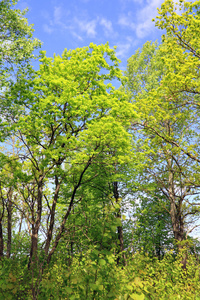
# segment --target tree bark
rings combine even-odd
[[[3,230],[2,221],[4,216],[5,206],[4,198],[3,198],[1,186],[1,181],[0,183],[0,189],[2,204],[2,212],[0,209],[0,261],[3,258],[4,254],[3,252],[4,248]]]
[[[37,261],[38,243],[38,232],[40,227],[42,211],[42,204],[43,186],[43,179],[44,179],[43,175],[40,175],[38,182],[37,204],[37,208],[36,219],[35,221],[34,210],[32,212],[32,224],[31,243],[30,258],[28,266],[28,268]]]
[[[13,190],[11,187],[8,192],[8,202],[6,207],[7,209],[7,252],[6,254],[7,258],[10,258],[11,252],[12,233],[12,200]]]
[[[52,238],[54,224],[55,218],[55,214],[56,206],[58,198],[60,188],[60,184],[56,175],[55,177],[55,185],[56,187],[53,202],[52,207],[50,213],[51,218],[50,219],[50,223],[47,234],[47,238],[44,250],[46,257],[48,254],[48,250],[49,252],[50,245]]]
[[[74,187],[71,198],[68,208],[68,209],[65,215],[61,224],[53,246],[47,257],[47,263],[49,264],[51,260],[51,258],[56,249],[64,231],[66,222],[71,212],[74,202],[74,201],[77,191],[79,188],[82,182],[83,177],[85,173],[91,164],[93,157],[93,156],[89,158],[88,161],[80,175],[79,179],[77,183]],[[96,150],[98,147],[98,146],[94,149]]]
[[[4,255],[3,252],[4,248],[3,235],[2,224],[2,220],[0,220],[0,261],[2,259]]]
[[[118,232],[118,237],[120,248],[118,251],[118,254],[122,253],[123,261],[124,266],[126,264],[126,260],[124,252],[123,254],[124,248],[124,243],[123,234],[123,230],[122,226],[118,226],[117,228]],[[113,189],[114,197],[117,204],[119,201],[119,195],[118,186],[118,182],[113,182]],[[119,207],[116,217],[121,221],[121,211]],[[118,265],[120,261],[120,255],[118,255],[117,262]]]
[[[180,196],[177,201],[176,199],[174,190],[175,186],[175,182],[174,181],[172,168],[173,160],[172,158],[169,158],[168,161],[169,174],[168,185],[168,189],[170,201],[170,213],[172,224],[174,237],[177,244],[178,251],[179,253],[183,249],[183,245],[180,243],[185,240],[184,233],[184,217],[181,210],[182,208],[182,204],[183,200]],[[187,261],[187,253],[183,254],[182,265],[183,269],[187,268],[186,267]]]

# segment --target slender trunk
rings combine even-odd
[[[11,187],[8,192],[8,196],[7,211],[7,251],[6,255],[8,259],[9,258],[11,253],[11,249],[12,235],[12,199],[13,191]]]
[[[21,232],[22,224],[23,218],[23,214],[22,212],[21,217],[19,228],[18,234],[22,233]]]
[[[4,255],[3,254],[4,246],[3,237],[2,222],[0,219],[0,261],[2,259]]]
[[[30,255],[31,261],[32,263],[32,260],[37,259],[38,242],[38,231],[34,225],[32,229],[31,242],[31,251]]]
[[[181,243],[184,239],[184,221],[181,209],[182,209],[182,201],[183,201],[181,197],[176,201],[176,199],[174,191],[174,181],[172,169],[172,159],[168,159],[169,176],[168,181],[168,188],[170,201],[171,205],[170,209],[170,213],[172,224],[174,237],[178,247],[178,253],[179,251],[180,253],[183,248],[182,244]],[[187,268],[186,267],[187,261],[187,253],[183,255],[182,264],[183,269]]]
[[[34,210],[32,212],[32,227],[31,240],[31,244],[30,259],[28,267],[30,268],[30,266],[35,264],[37,261],[38,242],[38,234],[40,226],[41,221],[42,209],[42,204],[43,186],[43,179],[44,179],[43,175],[40,175],[38,183],[37,205],[37,207],[36,219],[35,221]]]
[[[57,235],[53,246],[51,250],[48,255],[47,259],[47,263],[49,264],[51,260],[51,258],[56,249],[64,231],[66,222],[70,214],[74,203],[74,198],[75,200],[76,193],[80,186],[82,182],[83,177],[85,173],[89,167],[92,161],[93,157],[90,157],[88,161],[80,175],[78,183],[76,184],[72,193],[72,194],[69,206],[68,205],[68,209],[64,217],[60,227],[59,231]],[[96,150],[98,147],[98,146],[94,149]]]
[[[60,184],[56,175],[55,178],[55,184],[56,188],[53,201],[52,207],[50,213],[50,223],[47,234],[47,238],[44,251],[45,251],[45,255],[48,255],[48,250],[49,252],[50,245],[52,238],[53,230],[55,219],[55,214],[56,206],[58,198],[60,188]]]
[[[3,198],[1,186],[1,181],[0,183],[0,190],[2,203],[1,206],[2,204],[1,208],[2,206],[2,211],[0,211],[0,261],[3,258],[4,254],[3,252],[4,248],[3,230],[2,221],[4,216],[5,206],[4,198]]]
[[[47,259],[47,263],[49,264],[51,260],[51,258],[56,249],[61,238],[64,231],[65,225],[66,222],[69,216],[73,206],[74,200],[78,186],[76,186],[73,191],[70,203],[68,207],[68,209],[64,217],[60,227],[59,231],[57,235],[53,246],[51,250],[48,255]]]
[[[168,177],[168,190],[171,207],[170,208],[170,214],[172,222],[174,237],[177,242],[181,242],[184,238],[184,225],[182,213],[181,208],[182,210],[182,201],[184,200],[179,197],[178,200],[175,194],[176,182],[174,179],[173,159],[171,155],[170,156],[170,152],[168,149],[168,156],[167,160],[169,176]],[[166,130],[168,135],[170,136],[171,134],[171,129],[170,122],[166,120]]]
[[[124,243],[123,234],[123,230],[122,226],[118,226],[117,228],[118,232],[118,237],[120,248],[118,251],[118,253],[122,253],[123,261],[124,266],[126,263],[125,254],[123,253],[124,249]],[[117,204],[119,201],[118,183],[119,182],[113,182],[113,187],[114,197]],[[119,207],[116,217],[117,215],[117,217],[121,222],[121,211]],[[118,264],[119,264],[120,258],[118,254],[117,263]]]
[[[161,237],[160,233],[157,235],[156,234],[156,239],[155,243],[156,249],[156,255],[158,258],[158,260],[161,260]],[[158,220],[160,223],[161,218],[159,214],[158,216]],[[160,230],[158,231],[160,232]]]

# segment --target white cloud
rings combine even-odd
[[[116,50],[116,56],[120,58],[122,57],[126,57],[126,55],[129,51],[131,47],[131,44],[129,43],[119,43]]]
[[[54,7],[54,23],[56,24],[60,24],[62,15],[62,11],[61,7]]]
[[[71,32],[74,37],[80,41],[83,41],[83,38],[78,34],[74,31]]]
[[[17,5],[17,9],[18,8],[21,10],[23,10],[27,8],[30,10],[31,10],[31,6],[30,3],[29,3],[26,1],[19,1]]]
[[[43,27],[44,32],[48,33],[49,34],[50,34],[55,30],[47,24],[44,24]]]
[[[66,19],[70,13],[69,11],[65,10],[63,10],[61,6],[55,6],[54,8],[52,17],[45,11],[44,10],[41,14],[44,20],[45,18],[46,22],[43,26],[43,30],[49,34],[50,34],[54,31],[59,27],[59,29],[65,30],[71,27],[69,26],[67,26],[63,19]]]
[[[155,28],[155,26],[152,20],[157,14],[157,10],[161,5],[163,1],[164,0],[147,0],[145,5],[142,0],[136,3],[142,4],[143,2],[143,8],[138,8],[135,12],[134,17],[133,15],[130,11],[125,16],[124,14],[119,17],[118,24],[122,26],[122,27],[126,27],[130,29],[131,30],[135,31],[137,37],[139,38],[143,38],[152,32]],[[127,1],[131,1],[136,2],[135,0],[125,0]]]
[[[71,12],[64,9],[60,6],[55,6],[54,8],[52,17],[50,17],[48,13],[47,15],[44,11],[42,14],[44,19],[48,20],[47,21],[43,26],[43,30],[49,34],[56,30],[66,30],[79,40],[83,40],[80,33],[84,33],[88,36],[87,37],[93,38],[97,35],[96,28],[98,19],[96,19],[88,20],[87,17],[73,17]],[[106,23],[103,25],[106,26]]]
[[[157,13],[157,8],[160,8],[162,3],[163,3],[163,0],[147,0],[147,3],[141,11],[139,17],[146,18],[155,17],[155,16]]]
[[[101,18],[99,23],[103,26],[105,35],[108,36],[113,33],[113,29],[112,22],[104,18]]]
[[[155,26],[152,20],[157,14],[157,7],[158,9],[161,5],[163,1],[164,0],[147,0],[147,3],[142,10],[140,10],[138,15],[137,15],[136,34],[138,38],[142,38],[146,36],[155,29]]]
[[[132,49],[133,49],[137,46],[138,42],[138,40],[131,38],[133,37],[127,36],[124,42],[121,42],[117,44],[116,55],[116,56],[120,58],[124,58],[127,57],[128,52]]]
[[[62,21],[62,19],[65,19],[66,21],[66,17],[68,17],[70,13],[69,11],[65,10],[63,10],[61,6],[56,6],[54,7],[53,20],[53,24],[56,25],[60,26],[62,29],[66,29],[69,27],[67,26],[66,25],[65,21]]]
[[[85,21],[87,20],[82,20],[75,18],[75,22],[78,26],[78,27],[81,31],[86,33],[87,36],[91,38],[95,37],[97,33],[96,30],[97,20]]]
[[[137,24],[136,29],[136,34],[138,38],[143,38],[152,32],[152,31],[154,27],[154,25],[152,25],[150,20],[147,20],[141,23]]]
[[[133,30],[135,30],[136,27],[134,22],[133,21],[132,23],[133,17],[130,12],[128,14],[124,15],[122,15],[119,17],[118,24],[124,27],[128,27]]]
[[[92,18],[88,15],[87,11],[81,11],[77,14],[72,13],[74,12],[66,9],[60,5],[56,5],[58,6],[54,6],[53,11],[51,15],[45,11],[42,12],[43,19],[45,20],[43,27],[43,29],[46,33],[50,34],[53,32],[62,30],[70,34],[79,41],[83,41],[85,37],[92,38],[96,38],[98,30],[100,29],[104,32],[101,34],[101,38],[107,37],[108,38],[115,38],[119,35],[115,32],[113,28],[113,24],[110,20],[103,16],[97,16]],[[99,34],[98,37],[99,39]]]
[[[111,32],[112,30],[112,22],[108,20],[107,20],[104,18],[103,17],[100,21],[100,23],[107,31]]]

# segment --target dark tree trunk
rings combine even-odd
[[[38,234],[40,226],[41,221],[42,209],[42,204],[43,186],[43,179],[44,179],[43,175],[40,175],[38,183],[37,205],[37,210],[36,217],[35,219],[34,210],[34,206],[32,209],[32,224],[31,243],[30,258],[28,266],[29,269],[31,265],[33,265],[32,266],[36,264],[37,260],[38,244]]]
[[[3,237],[2,222],[0,219],[0,261],[2,259],[4,255],[3,254],[4,246]]]
[[[12,198],[13,192],[11,187],[8,192],[8,202],[6,207],[7,209],[7,251],[6,255],[8,259],[9,258],[11,254],[11,250],[12,234]]]
[[[55,185],[56,187],[53,202],[52,207],[50,213],[50,223],[47,234],[47,238],[45,246],[45,255],[47,256],[49,251],[50,245],[52,238],[54,224],[55,218],[55,213],[58,197],[60,188],[60,184],[58,180],[57,176],[55,176]]]
[[[124,248],[124,243],[123,234],[123,230],[122,226],[118,226],[117,228],[118,232],[118,236],[119,244],[118,254],[122,253],[123,261],[124,266],[126,264],[126,260],[124,252],[123,254]],[[114,197],[117,204],[119,201],[119,195],[118,186],[118,182],[113,182],[113,189]],[[116,217],[121,221],[121,211],[119,207]],[[118,255],[117,262],[118,265],[120,261],[120,255]]]
[[[51,250],[48,254],[47,259],[47,263],[49,264],[51,260],[51,258],[56,249],[64,231],[66,222],[71,212],[74,202],[74,201],[77,191],[79,188],[82,182],[83,177],[85,173],[89,167],[92,161],[93,157],[89,157],[88,161],[80,175],[79,179],[77,183],[74,187],[74,189],[72,193],[70,202],[66,213],[61,224],[57,235],[54,242],[53,246]],[[95,151],[98,147],[98,146],[95,149]]]
[[[177,242],[177,248],[179,253],[183,249],[183,245],[180,243],[185,240],[184,229],[184,217],[182,214],[182,204],[183,200],[180,196],[178,200],[176,198],[174,190],[175,186],[172,169],[172,159],[168,159],[169,176],[168,183],[168,189],[170,201],[170,213],[175,241]],[[185,270],[186,267],[187,261],[187,255],[186,253],[183,257],[182,262],[182,266]]]
[[[3,258],[4,254],[3,252],[4,248],[3,230],[2,222],[4,215],[5,208],[5,204],[4,199],[2,194],[1,183],[0,184],[0,189],[2,205],[2,211],[0,211],[0,261]]]

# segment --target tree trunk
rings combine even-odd
[[[6,255],[8,259],[9,258],[11,253],[11,249],[12,235],[12,199],[13,191],[11,187],[8,192],[8,202],[6,207],[7,209],[7,251]]]
[[[118,232],[118,237],[120,248],[118,251],[118,254],[122,253],[123,261],[124,266],[126,264],[126,260],[124,252],[123,254],[124,248],[123,231],[123,230],[122,226],[118,226],[117,228]],[[113,182],[113,189],[114,197],[117,204],[119,201],[119,195],[118,186],[118,182]],[[117,215],[116,215],[119,220],[121,221],[121,211],[122,210],[118,209]],[[118,255],[117,262],[118,265],[120,260],[120,255]]]
[[[181,209],[182,207],[182,199],[180,196],[177,201],[175,195],[174,191],[175,185],[173,177],[172,166],[172,159],[168,159],[169,176],[168,185],[168,189],[171,206],[170,209],[170,213],[172,224],[174,237],[177,244],[178,251],[179,253],[183,249],[183,245],[181,243],[184,239],[184,221]],[[186,267],[187,261],[187,255],[186,253],[183,257],[182,262],[182,266],[185,270]]]
[[[54,224],[55,217],[55,213],[58,197],[60,188],[60,184],[56,175],[55,177],[55,185],[56,187],[53,202],[52,207],[50,213],[51,218],[50,219],[50,223],[47,234],[47,238],[45,246],[45,254],[47,257],[49,249],[52,237]]]
[[[93,156],[89,158],[88,161],[80,175],[78,182],[75,186],[73,190],[70,202],[66,213],[61,224],[57,235],[54,242],[53,246],[51,250],[48,254],[47,259],[47,263],[49,264],[51,260],[51,258],[56,249],[61,238],[64,230],[65,228],[65,224],[70,214],[74,203],[74,198],[75,200],[76,193],[80,186],[82,181],[82,179],[85,173],[89,167],[93,158]],[[98,147],[98,146],[94,149],[96,150]]]
[[[3,238],[2,222],[0,219],[0,261],[2,259],[4,255],[3,254],[4,247]]]
[[[36,219],[35,221],[34,208],[32,210],[32,224],[31,243],[30,258],[28,266],[29,269],[31,265],[35,265],[35,264],[37,261],[38,243],[38,234],[40,226],[41,221],[42,209],[42,204],[43,186],[43,179],[44,179],[43,175],[40,175],[38,183],[37,205],[37,207]]]
[[[2,211],[0,211],[0,261],[3,258],[4,254],[3,255],[4,246],[3,231],[2,221],[4,216],[5,206],[4,198],[3,197],[1,187],[1,182],[0,184],[1,199],[2,201]]]

